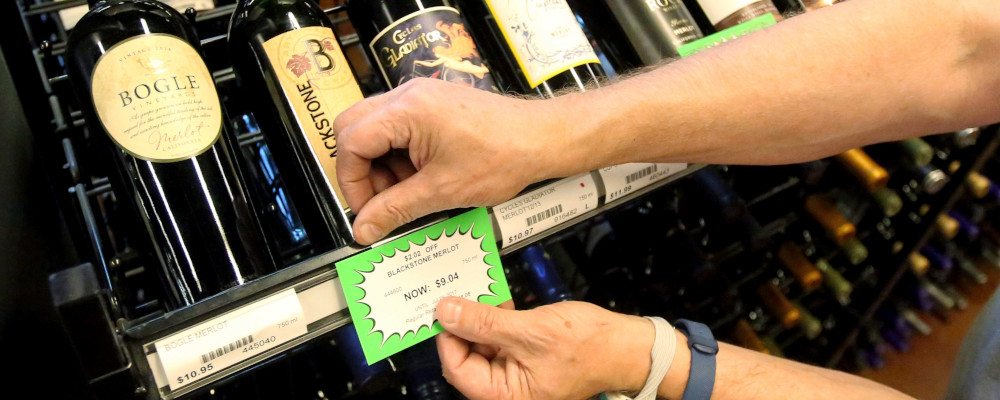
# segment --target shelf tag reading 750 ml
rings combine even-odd
[[[598,171],[603,181],[605,189],[605,203],[609,203],[642,188],[676,173],[686,168],[687,164],[682,163],[674,164],[660,163],[656,164],[644,163],[631,163],[602,168]]]
[[[547,185],[493,207],[503,241],[503,247],[507,247],[596,208],[598,204],[598,191],[591,173],[585,173]]]
[[[307,332],[306,323],[300,303],[293,288],[250,304],[177,333],[158,341],[154,344],[163,369],[169,381],[169,387],[173,391],[286,342]]]
[[[437,322],[435,312],[438,302],[445,297],[454,296],[492,305],[497,305],[511,299],[497,249],[490,218],[485,208],[479,208],[408,234],[336,263],[337,269],[366,360],[371,364],[442,332],[444,328]]]

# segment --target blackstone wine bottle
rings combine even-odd
[[[254,107],[253,111],[271,148],[280,171],[314,249],[324,251],[343,246],[353,240],[348,205],[339,187],[336,174],[336,159],[338,148],[332,124],[340,113],[362,99],[363,95],[333,29],[333,25],[318,5],[311,0],[240,0],[231,20],[228,39],[234,69],[245,95],[259,100],[250,102]]]
[[[70,35],[67,46],[67,70],[92,135],[108,152],[113,166],[111,179],[119,200],[131,204],[151,236],[152,250],[159,262],[157,269],[167,284],[167,308],[189,305],[274,270],[259,224],[249,207],[230,152],[222,139],[225,132],[222,107],[211,75],[199,53],[199,40],[189,20],[170,7],[153,0],[107,0],[92,2],[92,9],[80,21]]]

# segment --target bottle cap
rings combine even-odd
[[[828,289],[834,296],[841,305],[846,305],[850,303],[850,297],[853,289],[851,283],[844,278],[837,270],[830,265],[826,259],[821,259],[816,262],[816,267],[822,272],[824,280]]]
[[[989,179],[975,171],[970,171],[965,182],[966,187],[974,198],[979,199],[985,198],[989,194],[991,181]]]
[[[767,282],[758,287],[757,293],[762,302],[771,314],[780,321],[783,327],[790,328],[797,326],[801,320],[801,315],[798,310],[794,307],[785,295],[774,283]]]
[[[853,238],[841,247],[844,252],[847,259],[853,265],[859,265],[866,260],[869,254],[867,247],[857,238]]]
[[[817,194],[807,196],[805,203],[805,207],[807,211],[827,232],[831,239],[839,245],[844,245],[856,236],[856,227],[851,223],[837,210],[836,206],[824,197]]]
[[[834,157],[863,184],[868,191],[874,191],[886,186],[889,178],[888,172],[874,161],[869,155],[859,148],[855,148],[847,151]]]
[[[954,239],[958,233],[959,227],[958,221],[946,214],[940,214],[935,222],[935,230],[943,239],[948,240]]]
[[[793,275],[802,287],[804,291],[809,292],[815,290],[822,284],[823,278],[822,274],[805,256],[792,242],[786,242],[779,248],[777,256],[779,260]]]
[[[930,262],[927,258],[920,254],[916,252],[911,252],[908,257],[908,263],[910,268],[914,275],[921,276],[925,274],[929,268]]]
[[[953,133],[952,137],[956,147],[961,148],[969,147],[976,144],[981,132],[980,128],[969,128]]]
[[[798,302],[793,302],[793,304],[798,310],[801,316],[801,321],[799,325],[806,337],[811,340],[816,338],[821,334],[823,329],[821,321],[813,315],[803,306]]]
[[[903,208],[903,202],[900,196],[894,190],[887,188],[882,188],[875,191],[871,192],[872,196],[882,209],[884,214],[888,217],[893,217]]]
[[[934,154],[934,150],[925,140],[918,138],[911,138],[899,142],[900,145],[915,165],[920,166],[928,165],[933,160]]]

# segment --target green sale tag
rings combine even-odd
[[[776,24],[776,20],[773,14],[768,13],[759,17],[735,26],[726,29],[684,45],[678,48],[679,55],[683,58],[723,43],[727,41],[736,39],[740,37],[769,26]]]
[[[445,297],[456,296],[496,306],[511,298],[494,237],[491,220],[485,208],[478,208],[458,216],[419,230],[336,263],[351,317],[357,330],[366,359],[370,365],[444,331],[434,315],[437,303]]]

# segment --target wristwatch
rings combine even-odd
[[[691,363],[687,385],[681,400],[710,400],[713,389],[716,372],[716,355],[719,350],[718,344],[709,328],[704,324],[683,319],[675,320],[673,325],[688,338],[688,346],[691,351]]]

